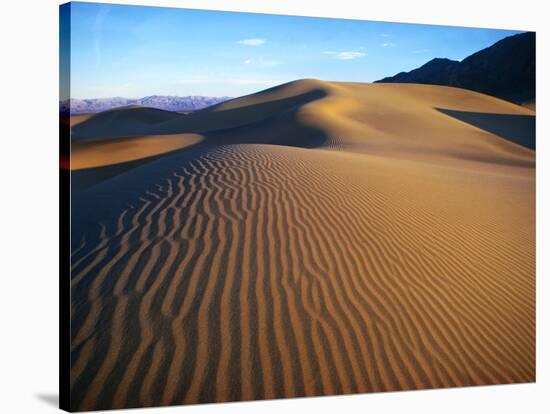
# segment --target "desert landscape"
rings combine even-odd
[[[527,382],[535,381],[535,112],[530,108],[463,88],[410,83],[360,83],[300,79],[186,114],[139,106],[128,106],[71,118],[71,384],[71,407],[83,410],[262,399]]]

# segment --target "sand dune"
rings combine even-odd
[[[191,114],[178,114],[149,108],[133,107],[118,109],[96,115],[73,127],[73,136],[77,142],[89,138],[92,131],[96,137],[123,137],[191,133],[201,134],[212,145],[245,143],[278,144],[301,147],[325,147],[395,157],[420,159],[431,162],[468,159],[490,161],[507,164],[532,164],[534,157],[529,148],[534,148],[534,143],[526,149],[521,148],[477,125],[450,118],[444,111],[459,111],[482,115],[487,114],[500,115],[500,119],[494,121],[499,128],[505,117],[534,117],[534,111],[490,96],[466,90],[441,86],[406,84],[370,84],[326,82],[315,80],[300,80],[244,97],[231,100]],[[534,124],[529,136],[534,137]]]
[[[146,136],[114,139],[108,140],[103,139],[95,140],[89,140],[73,143],[71,150],[71,169],[76,170],[106,166],[146,158],[191,146],[201,141],[202,137],[196,134],[176,134],[174,135]]]
[[[137,114],[132,107],[103,127],[96,117],[81,122],[82,131],[96,131],[108,145],[116,145],[117,136],[137,136],[123,142],[138,145],[143,134],[162,140],[162,134],[191,134],[198,141],[182,150],[143,145],[138,157],[157,156],[73,195],[71,406],[82,410],[505,383],[534,381],[535,375],[535,152],[436,109],[508,115],[534,115],[531,110],[470,91],[437,86],[333,83],[305,79],[190,114],[150,120],[139,135],[130,120]],[[95,155],[94,166],[133,160],[132,149],[121,151],[123,157],[101,154],[92,143],[78,155],[86,163],[86,150]]]
[[[82,115],[75,117],[79,120],[72,125],[72,137],[73,141],[79,141],[91,138],[93,139],[115,137],[143,135],[143,131],[147,130],[149,126],[161,122],[166,121],[179,116],[179,114],[154,108],[148,108],[135,105],[125,107],[117,108],[92,115]]]
[[[532,99],[522,103],[522,106],[524,106],[531,110],[536,111],[536,99]]]

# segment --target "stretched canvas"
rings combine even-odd
[[[535,368],[535,32],[74,2],[60,6],[61,365],[60,398],[62,409],[76,411],[534,382]]]

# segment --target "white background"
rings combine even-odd
[[[56,411],[58,372],[58,93],[58,0],[13,0],[1,2],[0,22],[0,259],[0,412],[33,414]],[[545,1],[419,0],[409,1],[323,0],[225,0],[113,1],[119,3],[140,4],[332,17],[532,30],[537,30],[537,313],[537,384],[513,385],[332,397],[135,410],[131,413],[237,413],[242,414],[262,412],[373,413],[469,413],[488,412],[511,413],[535,413],[550,412],[544,404],[550,405],[550,379],[548,333],[550,322],[545,301],[550,297],[546,277],[549,270],[549,166],[548,124],[549,14],[544,8]]]

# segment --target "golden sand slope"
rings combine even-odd
[[[108,140],[103,139],[95,140],[89,140],[73,143],[71,150],[71,169],[74,170],[104,166],[151,157],[157,155],[188,147],[202,141],[202,136],[195,134],[176,134],[170,135],[135,137],[114,139]]]
[[[95,115],[91,114],[81,114],[79,115],[74,115],[70,116],[70,124],[71,128],[78,124],[88,120],[89,119],[93,116]]]
[[[91,206],[95,218],[75,230],[72,265],[72,406],[76,409],[110,408],[522,382],[535,380],[535,153],[439,112],[433,107],[476,112],[531,114],[530,110],[472,92],[436,86],[338,84],[307,80],[219,105],[198,115],[181,116],[158,124],[146,133],[201,132],[205,140],[191,152],[172,153],[73,196],[84,205],[118,199],[127,200],[103,213]]]

